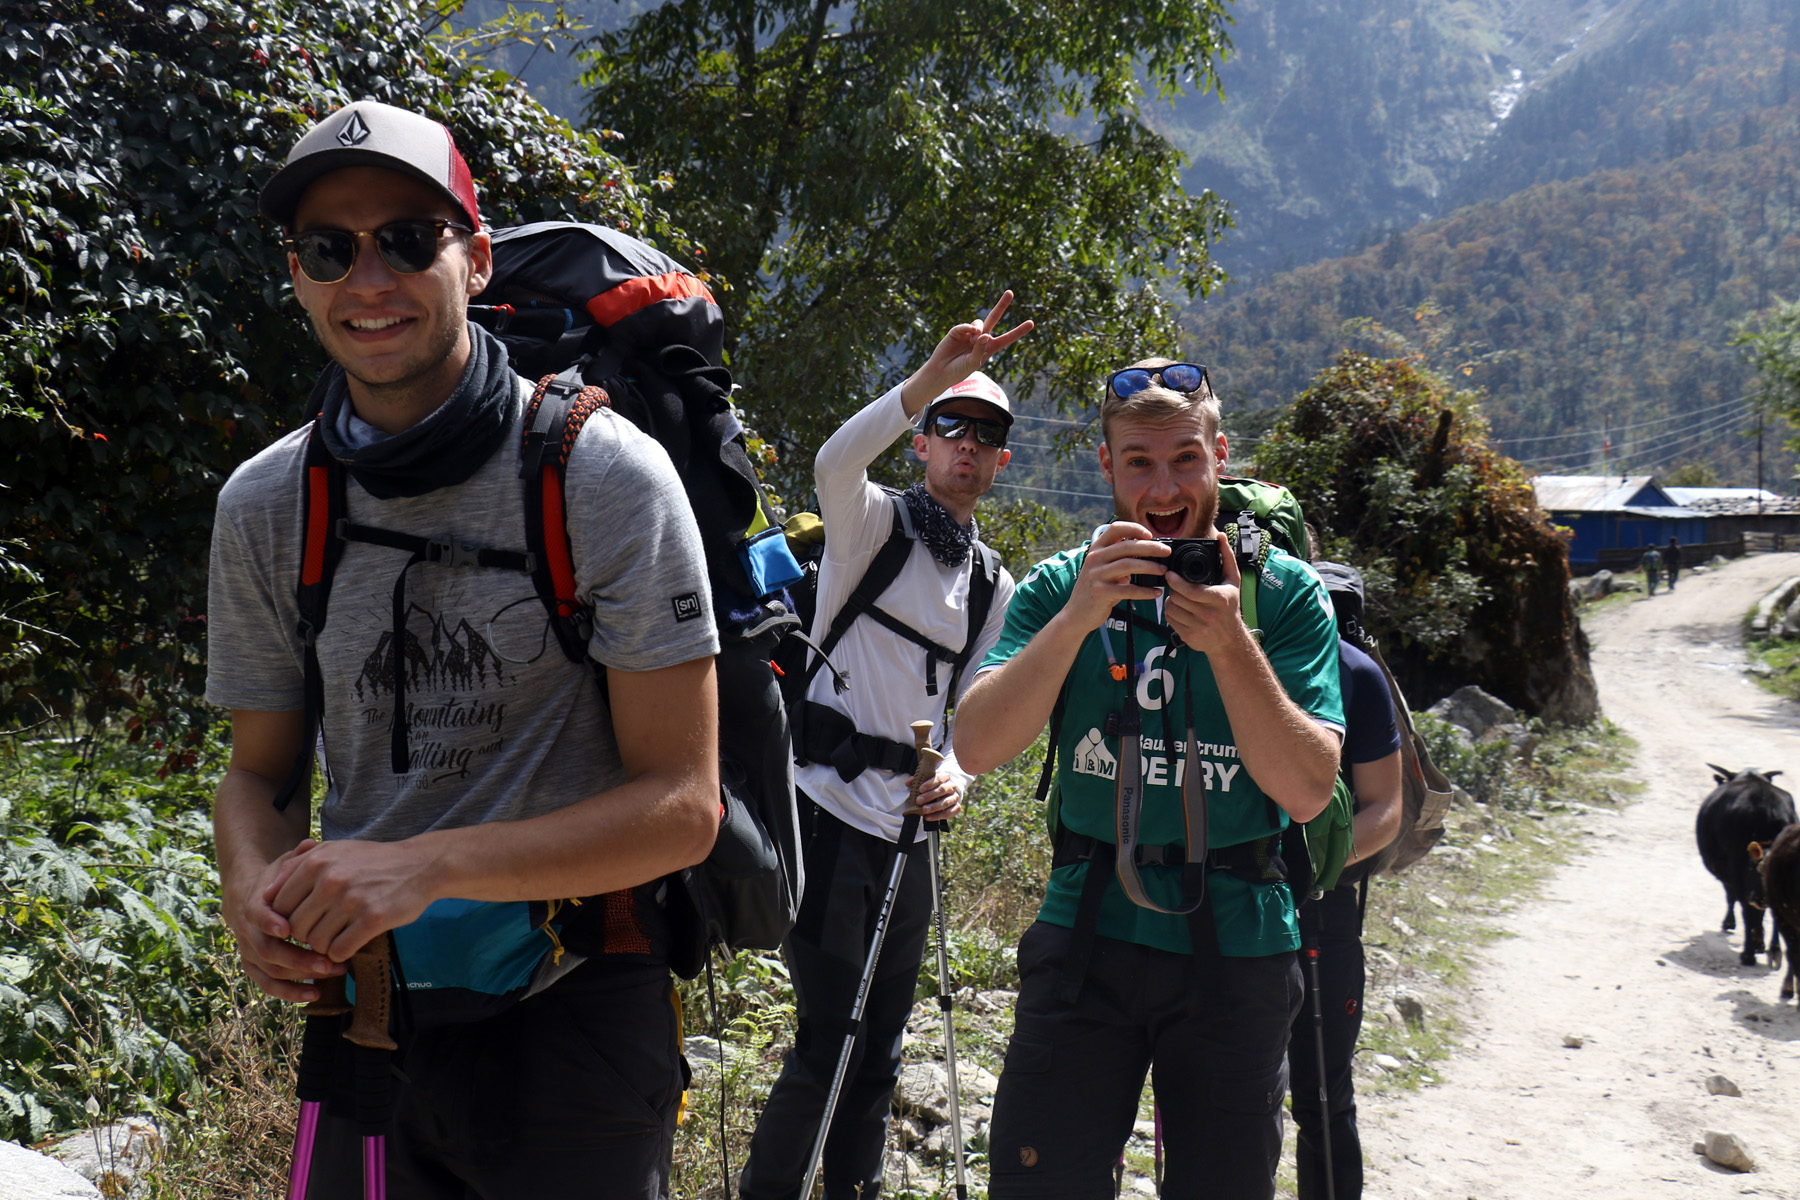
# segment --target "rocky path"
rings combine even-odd
[[[1731,1196],[1800,1197],[1800,1012],[1777,1003],[1778,977],[1766,967],[1739,967],[1736,938],[1719,933],[1724,893],[1699,862],[1693,835],[1693,813],[1713,782],[1705,763],[1783,769],[1791,791],[1800,778],[1800,706],[1775,699],[1746,676],[1739,632],[1742,616],[1769,587],[1800,571],[1800,554],[1751,557],[1701,575],[1684,575],[1675,593],[1635,598],[1589,626],[1603,711],[1638,742],[1637,773],[1646,790],[1620,812],[1584,817],[1591,847],[1505,922],[1511,936],[1484,953],[1460,1048],[1434,1086],[1362,1104],[1369,1197],[1387,1200],[1544,1200],[1610,1198],[1688,1200]],[[1692,1148],[1709,1128],[1736,1133],[1756,1161],[1757,1171],[1743,1175],[1711,1164]],[[1742,1096],[1710,1095],[1705,1081],[1717,1073],[1735,1082]]]

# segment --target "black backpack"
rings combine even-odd
[[[799,835],[788,726],[771,660],[781,636],[797,625],[783,592],[800,575],[747,451],[744,428],[730,401],[733,384],[723,361],[723,315],[702,280],[658,250],[615,229],[570,222],[541,222],[493,232],[494,275],[469,312],[507,345],[516,372],[539,381],[538,393],[576,399],[598,387],[612,407],[664,446],[684,483],[701,535],[721,649],[716,661],[724,819],[708,860],[671,878],[664,908],[671,927],[670,967],[686,979],[698,974],[710,948],[775,950],[797,917],[801,882]]]
[[[494,279],[471,307],[469,316],[505,342],[514,370],[537,381],[520,449],[527,538],[524,550],[458,546],[345,522],[345,472],[314,431],[307,448],[303,570],[297,593],[302,619],[314,639],[324,626],[333,574],[347,540],[370,542],[412,552],[412,560],[529,572],[562,651],[572,663],[593,665],[603,692],[605,675],[585,654],[592,619],[577,599],[562,499],[566,461],[587,417],[608,405],[661,442],[676,465],[700,526],[721,647],[717,660],[722,826],[707,860],[640,889],[637,916],[661,915],[661,937],[672,969],[686,979],[699,974],[711,948],[776,950],[798,914],[801,879],[798,824],[786,716],[770,659],[781,636],[797,622],[780,597],[799,573],[749,460],[741,426],[730,404],[731,380],[722,363],[722,315],[701,281],[647,244],[600,226],[553,222],[494,231]],[[604,903],[564,907],[541,927],[574,950],[601,952],[614,931],[619,904],[609,896]],[[325,699],[311,639],[306,647],[306,753],[276,800],[284,808],[305,773]],[[395,720],[393,757],[396,773],[408,769],[406,724]],[[396,682],[396,713],[404,713],[403,675]]]
[[[1406,699],[1380,654],[1378,645],[1361,625],[1365,596],[1362,576],[1356,568],[1331,561],[1319,561],[1312,564],[1325,583],[1333,604],[1341,637],[1368,654],[1385,676],[1400,730],[1402,761],[1402,813],[1399,831],[1393,842],[1367,860],[1369,873],[1395,873],[1405,869],[1429,852],[1444,835],[1444,820],[1451,802],[1451,783],[1433,763],[1424,740],[1417,731]]]
[[[952,704],[990,613],[1002,564],[997,553],[983,542],[973,542],[966,639],[960,650],[933,641],[879,607],[877,602],[902,571],[916,538],[904,497],[889,489],[893,521],[889,535],[818,643],[807,636],[816,616],[818,572],[825,546],[823,523],[815,513],[798,513],[785,524],[789,547],[799,565],[800,577],[787,591],[800,626],[780,643],[774,662],[791,729],[796,762],[831,764],[846,782],[872,766],[909,777],[917,767],[918,753],[914,745],[859,731],[843,712],[806,699],[811,683],[821,669],[830,670],[835,691],[845,693],[852,682],[828,658],[855,620],[866,616],[922,650],[927,696],[940,694],[938,663],[951,668],[941,694]]]

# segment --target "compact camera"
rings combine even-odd
[[[1226,581],[1218,542],[1212,538],[1157,538],[1170,547],[1170,553],[1164,561],[1169,575],[1178,575],[1187,582],[1202,586],[1214,586]],[[1164,577],[1155,575],[1133,575],[1130,582],[1136,586],[1159,588],[1164,586]]]

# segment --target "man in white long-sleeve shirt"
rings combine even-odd
[[[783,947],[798,1000],[797,1037],[761,1115],[739,1189],[743,1200],[796,1200],[814,1144],[901,830],[914,763],[910,722],[929,718],[946,761],[918,799],[926,820],[948,820],[959,814],[966,777],[951,754],[945,714],[1001,630],[1014,581],[977,537],[974,509],[1010,456],[1004,445],[1013,418],[1006,392],[977,369],[1032,328],[1028,321],[996,337],[993,332],[1012,299],[1007,291],[984,320],[955,326],[918,371],[854,415],[820,448],[815,460],[816,487],[826,536],[812,637],[829,653],[829,667],[816,659],[797,736],[807,886],[798,923]],[[826,1200],[868,1200],[879,1191],[889,1111],[932,908],[928,874],[921,861],[905,872],[822,1161]],[[926,469],[924,481],[897,494],[870,481],[866,469],[902,435],[915,430],[911,445]],[[866,610],[829,635],[861,582],[898,568]]]

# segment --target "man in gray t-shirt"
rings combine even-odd
[[[420,564],[388,546],[349,540],[332,575],[327,620],[316,641],[327,783],[315,842],[306,787],[277,810],[282,783],[307,757],[306,656],[295,586],[319,568],[304,545],[308,426],[237,469],[221,493],[212,550],[207,699],[232,710],[232,756],[214,808],[224,911],[250,978],[271,997],[305,1003],[369,940],[413,921],[437,900],[540,901],[594,896],[605,917],[604,949],[542,990],[487,1021],[401,1035],[404,1076],[386,1153],[394,1192],[411,1196],[664,1196],[681,1078],[672,982],[655,942],[648,884],[707,855],[718,821],[714,631],[697,528],[667,454],[627,422],[604,409],[589,419],[570,454],[564,492],[577,594],[595,613],[586,667],[561,654],[530,578],[519,571]],[[349,523],[506,551],[524,548],[524,495],[519,473],[523,395],[499,342],[466,322],[465,305],[492,274],[491,250],[467,168],[442,125],[406,111],[364,101],[323,118],[262,192],[263,211],[283,224],[294,291],[331,359],[314,392],[322,444],[344,469]],[[317,1139],[310,1196],[352,1195],[361,1170],[354,1123],[328,1110]]]

